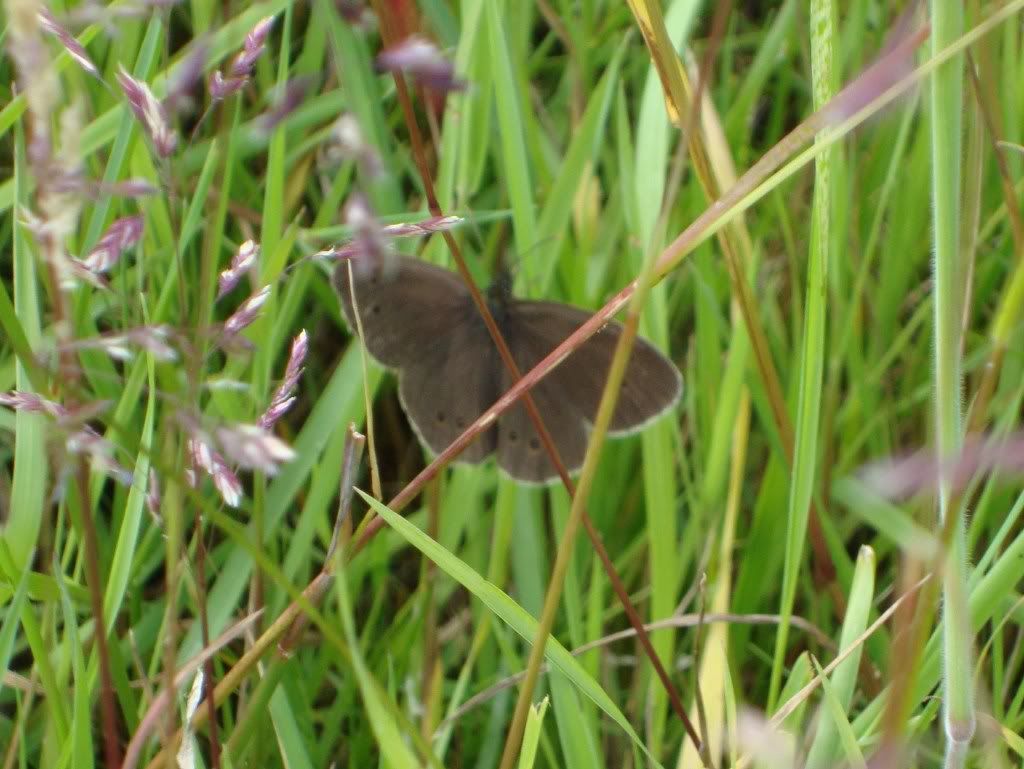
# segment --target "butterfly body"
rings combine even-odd
[[[456,273],[410,258],[390,255],[362,258],[338,265],[333,278],[348,324],[355,332],[357,308],[364,342],[369,353],[383,365],[397,372],[401,403],[423,445],[437,455],[514,384],[463,282]],[[568,470],[575,471],[582,465],[589,434],[622,326],[611,321],[529,390]],[[592,313],[560,303],[516,299],[507,281],[499,279],[487,292],[488,306],[522,374],[530,370],[590,317]],[[676,367],[646,341],[637,338],[610,427],[613,435],[633,432],[668,409],[679,397],[682,382]],[[475,464],[496,452],[498,465],[514,479],[528,483],[547,483],[558,477],[521,402],[514,405],[465,449],[460,459]]]

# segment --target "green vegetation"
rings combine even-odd
[[[749,2],[538,0],[236,2],[57,4],[4,0],[0,95],[0,238],[0,617],[0,767],[623,767],[1006,767],[1024,762],[1024,437],[1024,217],[1021,212],[1024,0],[922,3],[908,18],[878,0]],[[330,282],[331,256],[361,254],[383,244],[453,268],[460,257],[479,286],[508,265],[519,296],[558,300],[614,315],[671,356],[686,383],[676,409],[630,437],[607,436],[599,418],[575,502],[563,486],[525,487],[499,473],[493,460],[419,475],[429,462],[401,410],[394,377],[369,359],[346,325]]]

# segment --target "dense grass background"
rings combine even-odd
[[[666,252],[640,328],[679,364],[686,386],[680,407],[636,437],[607,441],[585,505],[663,660],[717,766],[910,766],[1018,766],[1024,758],[1024,501],[1018,476],[996,473],[942,492],[904,465],[894,475],[921,493],[890,502],[856,472],[864,463],[937,443],[954,455],[966,430],[1013,435],[1021,420],[1023,227],[1019,206],[1024,65],[1019,2],[935,3],[933,37],[894,64],[817,123],[803,123],[873,61],[901,22],[922,30],[928,7],[903,22],[889,2],[737,2],[721,11],[687,0],[664,4],[664,27],[690,69],[689,91],[672,93],[668,49],[657,42],[661,4],[602,2],[307,2],[51,5],[54,16],[83,46],[99,73],[91,76],[38,21],[35,2],[6,0],[0,102],[2,262],[0,392],[37,393],[71,414],[10,394],[0,410],[0,767],[110,766],[128,752],[141,766],[176,753],[197,666],[216,689],[216,729],[203,703],[183,766],[497,767],[571,501],[563,488],[523,488],[487,465],[447,469],[398,515],[376,503],[387,524],[360,550],[356,531],[376,514],[357,493],[330,583],[323,576],[352,422],[362,430],[369,401],[384,502],[416,477],[426,460],[399,407],[393,377],[365,362],[342,322],[325,261],[303,258],[352,237],[343,206],[360,194],[384,224],[429,221],[421,160],[473,275],[484,284],[501,258],[515,265],[517,292],[599,309],[686,229],[686,239]],[[518,765],[551,767],[700,766],[700,760],[632,633],[592,546],[577,538],[533,710]],[[295,451],[276,474],[237,469],[243,492],[233,507],[195,464],[187,442],[200,426],[228,465],[243,450],[263,457],[269,446],[250,434],[239,450],[230,426],[255,423],[271,403],[301,329],[309,347],[292,406],[272,430]],[[383,35],[416,32],[434,40],[469,88],[446,93],[406,78],[426,149],[418,158],[393,75],[374,70]],[[166,156],[129,108],[120,68],[164,98],[197,61],[204,70],[185,101],[165,105],[179,143]],[[61,251],[84,259],[124,216],[141,216],[142,232],[107,273],[108,286],[60,287]],[[259,20],[275,21],[239,90],[213,101],[209,76],[227,70]],[[112,357],[110,336],[164,324],[175,361],[130,338],[131,358]],[[234,290],[217,299],[217,276],[250,238],[260,254]],[[403,252],[451,265],[450,247],[439,235],[395,240]],[[271,292],[238,340],[225,339],[221,326],[265,285]],[[339,153],[331,126],[345,114],[360,128],[362,148]],[[787,166],[776,176],[737,177],[771,151]],[[124,180],[148,180],[151,195],[124,196]],[[698,219],[720,195],[728,222]],[[699,121],[687,107],[699,79],[704,99]],[[84,452],[74,450],[84,421],[97,430]],[[997,455],[1018,467],[1019,442]],[[682,117],[670,123],[663,82]],[[364,460],[355,486],[372,489]],[[801,124],[802,139],[778,145]]]

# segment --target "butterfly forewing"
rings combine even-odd
[[[338,264],[333,283],[341,298],[343,310],[351,330],[356,331],[355,306],[358,310],[364,344],[372,356],[385,366],[398,370],[399,394],[404,409],[422,443],[436,455],[448,446],[499,396],[497,377],[500,371],[496,352],[461,279],[450,271],[409,258],[390,255]],[[493,452],[497,442],[493,427],[477,438],[460,456],[462,461],[479,462]],[[354,286],[356,301],[354,306],[349,286]]]
[[[464,320],[466,307],[470,306],[468,293],[458,276],[447,270],[413,259],[391,255],[385,255],[340,262],[334,271],[333,284],[341,300],[343,312],[353,333],[357,330],[350,286],[354,286],[365,345],[370,354],[382,364],[392,369],[400,369],[424,349]]]

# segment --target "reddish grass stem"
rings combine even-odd
[[[638,639],[668,696],[672,708],[695,743],[700,744],[696,732],[687,715],[680,696],[652,645],[639,615],[629,598],[624,586],[606,552],[588,513],[583,510],[585,528],[596,551],[603,556],[601,560],[632,627],[636,630]],[[399,72],[393,72],[396,91],[410,135],[414,157],[428,201],[428,206],[433,216],[440,217],[444,215],[436,196],[423,142],[403,75]],[[522,382],[522,376],[500,331],[479,291],[474,284],[457,242],[448,230],[443,230],[442,235],[452,254],[460,274],[465,282],[504,363],[516,384]],[[575,488],[546,427],[527,388],[521,390],[522,401],[532,422],[570,497],[574,496]],[[382,24],[382,36],[387,46],[396,43],[393,25],[382,4],[377,0],[374,5]]]

